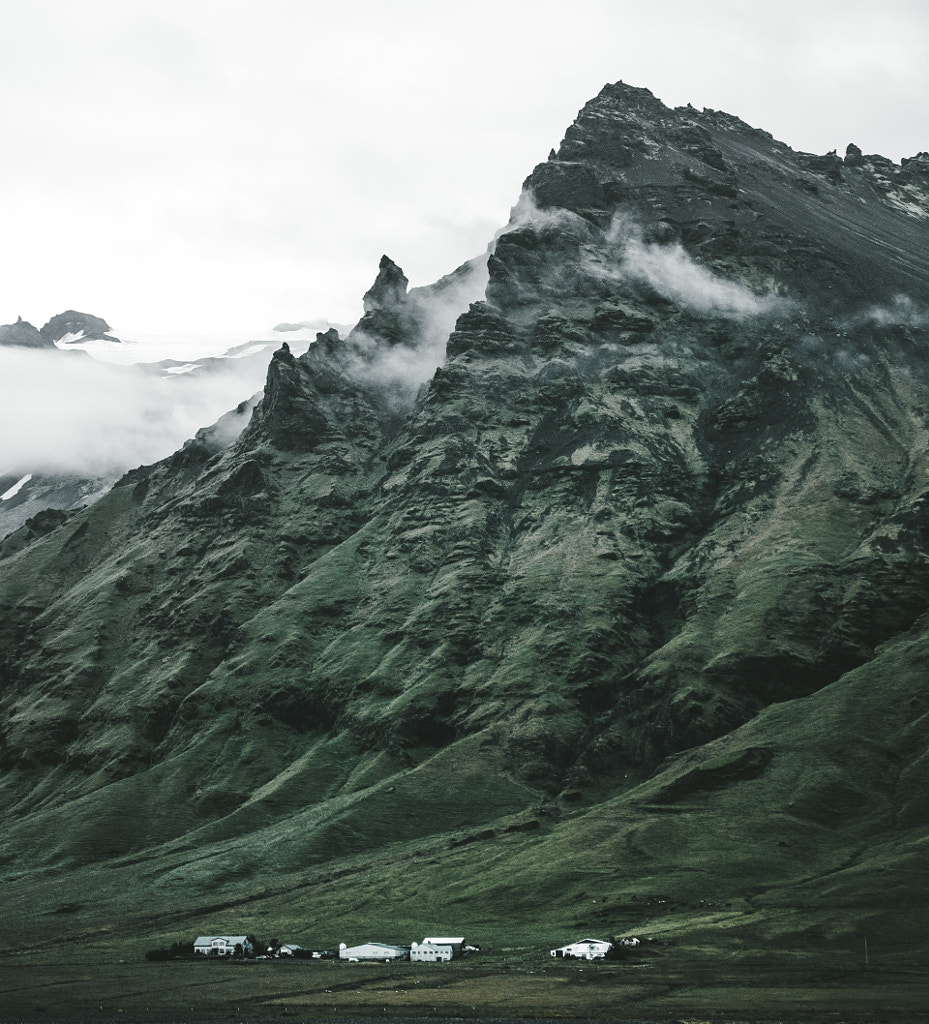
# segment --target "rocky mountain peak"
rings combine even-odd
[[[109,334],[111,328],[104,319],[73,310],[69,310],[54,316],[41,328],[41,332],[44,337],[53,343],[71,335],[80,336],[82,340],[104,340],[116,343],[118,339]]]
[[[403,302],[407,294],[408,280],[400,268],[387,255],[383,255],[380,260],[378,274],[372,286],[365,294],[363,298],[363,308],[365,313],[383,310],[391,310]]]
[[[47,338],[33,325],[19,316],[15,324],[0,325],[0,345],[5,345],[32,348],[46,348],[53,347],[53,342]]]
[[[73,310],[69,310],[52,317],[41,329],[37,329],[30,323],[19,317],[15,324],[0,327],[0,344],[16,345],[34,348],[55,348],[57,342],[74,335],[81,340],[104,340],[118,344],[119,340],[108,333],[111,329],[104,319]]]
[[[408,280],[400,267],[384,254],[380,260],[378,274],[372,286],[363,297],[364,315],[348,336],[347,340],[352,351],[363,360],[370,362],[382,348],[412,344],[416,331],[416,312],[407,292]]]
[[[618,255],[616,224],[623,219],[647,245],[660,239],[677,244],[704,267],[740,281],[753,290],[772,288],[834,307],[863,302],[890,302],[899,290],[929,298],[929,253],[921,241],[929,211],[929,189],[917,157],[899,166],[879,156],[867,156],[850,144],[844,160],[834,153],[817,156],[797,152],[730,114],[688,106],[670,109],[648,91],[620,84],[606,87],[580,111],[557,151],[525,180],[523,201],[516,208],[508,231],[497,241],[491,266],[491,293],[497,301],[538,293],[538,267],[556,259],[563,277],[568,265],[585,273],[591,266],[592,247],[600,248],[604,267]],[[860,231],[835,213],[850,202],[861,206],[868,233],[881,240],[878,246],[862,246]],[[552,280],[551,300],[560,286]]]

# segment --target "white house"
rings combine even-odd
[[[448,961],[455,957],[462,956],[464,948],[464,937],[425,937],[422,943],[413,943],[410,953],[410,959],[414,961],[427,962]]]
[[[426,937],[422,940],[424,944],[430,944],[438,946],[447,945],[452,947],[454,956],[459,956],[463,955],[465,941],[464,937]]]
[[[586,939],[549,951],[552,957],[576,958],[590,960],[604,958],[612,945],[611,941],[599,939]]]
[[[405,960],[410,958],[410,947],[373,942],[369,942],[349,948],[345,943],[340,944],[339,953],[339,960],[378,960],[388,962],[395,960]]]
[[[285,943],[280,946],[277,951],[277,955],[280,957],[294,956],[296,952],[302,949],[302,947],[296,944]]]
[[[425,941],[421,943],[413,943],[410,953],[410,961],[423,962],[429,962],[448,961],[452,959],[454,954],[452,945],[435,943]]]
[[[195,939],[194,946],[194,951],[203,955],[220,956],[230,956],[234,954],[238,945],[243,953],[250,953],[252,949],[252,944],[245,935],[238,936],[200,936]]]

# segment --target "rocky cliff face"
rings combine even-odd
[[[929,160],[924,153],[899,166],[849,147],[846,157],[801,155],[725,113],[666,107],[645,90],[611,85],[581,111],[558,150],[530,174],[509,223],[481,260],[429,288],[409,291],[403,272],[384,256],[359,325],[344,339],[331,330],[297,358],[286,345],[273,356],[263,397],[239,441],[222,451],[199,439],[161,464],[131,473],[104,499],[0,563],[2,798],[8,863],[67,866],[144,855],[160,865],[145,892],[197,900],[226,887],[260,885],[254,844],[273,842],[280,873],[477,829],[485,841],[538,827],[514,861],[515,880],[473,881],[482,914],[515,886],[523,898],[601,850],[599,885],[691,872],[721,880],[737,862],[746,893],[788,885],[787,855],[752,856],[729,836],[739,820],[805,844],[805,878],[824,878],[876,848],[902,820],[915,838],[929,825],[917,796],[928,752],[920,737],[929,579],[926,541],[929,263]],[[190,866],[215,843],[241,861],[234,880]]]

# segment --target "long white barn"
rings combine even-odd
[[[351,947],[341,944],[339,950],[339,960],[374,960],[389,961],[410,959],[410,947],[374,942],[369,942]]]

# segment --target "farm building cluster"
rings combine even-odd
[[[296,944],[275,942],[270,945],[260,943],[251,936],[241,935],[211,935],[198,937],[193,944],[193,953],[213,957],[232,957],[254,959],[285,958],[318,959],[337,959],[348,962],[377,961],[388,963],[395,961],[432,962],[445,962],[479,951],[479,947],[466,944],[464,937],[428,936],[421,941],[406,945],[371,941],[351,946],[341,942],[337,950],[308,950]],[[606,939],[584,939],[550,951],[550,955],[557,958],[593,960],[608,959],[639,945],[641,941],[638,937],[626,937],[614,941]]]
[[[338,959],[352,962],[366,960],[389,962],[396,960],[431,962],[448,961],[478,951],[478,947],[466,945],[464,937],[425,937],[422,942],[413,942],[409,945],[373,942],[352,946],[342,943],[337,951],[323,950],[306,950],[297,944],[283,943],[266,946],[247,935],[211,935],[197,937],[193,944],[193,953],[212,957],[267,958],[281,958]]]

